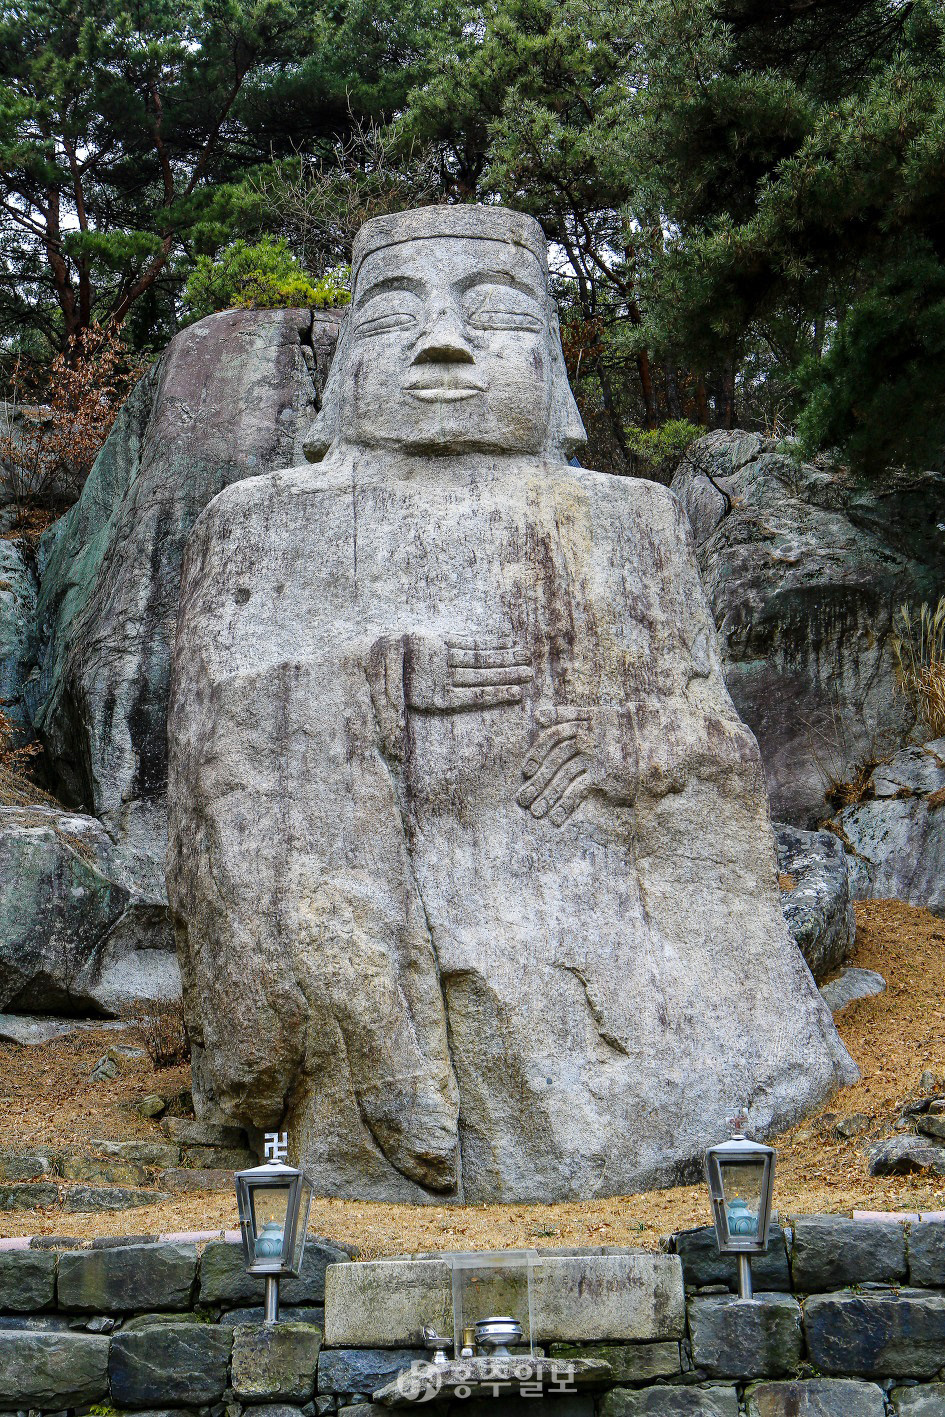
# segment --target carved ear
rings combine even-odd
[[[568,378],[561,341],[560,330],[556,306],[550,301],[549,316],[549,336],[552,353],[552,393],[548,433],[545,449],[546,454],[553,460],[568,461],[587,444],[587,435]]]
[[[303,449],[306,459],[311,462],[319,462],[324,458],[330,447],[341,435],[341,394],[344,369],[347,359],[349,316],[346,312],[341,322],[338,339],[322,395],[319,410],[303,443]]]

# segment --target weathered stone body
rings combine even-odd
[[[712,625],[679,504],[662,488],[567,466],[581,431],[548,307],[543,242],[534,224],[513,214],[458,207],[369,222],[355,249],[355,294],[314,441],[323,463],[235,483],[209,505],[192,533],[184,566],[171,711],[169,893],[177,924],[195,1054],[195,1101],[202,1112],[262,1126],[285,1125],[321,1192],[394,1199],[547,1200],[623,1192],[690,1174],[737,1099],[750,1099],[753,1127],[764,1133],[795,1120],[855,1073],[781,916],[764,780],[756,743],[737,716],[722,682]]]

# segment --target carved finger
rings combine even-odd
[[[522,688],[518,685],[503,685],[480,687],[455,687],[451,685],[447,690],[447,700],[446,707],[458,711],[468,709],[487,708],[520,703],[522,698]]]
[[[505,666],[500,668],[452,668],[450,676],[451,684],[457,687],[462,687],[522,684],[530,681],[533,676],[532,668],[525,666]]]
[[[543,729],[529,750],[523,762],[522,771],[524,776],[530,777],[536,772],[551,750],[560,743],[576,739],[580,726],[573,723],[553,724],[550,728]]]
[[[531,658],[527,651],[517,647],[497,648],[456,648],[448,646],[448,662],[451,668],[494,668],[531,665]]]
[[[555,826],[561,826],[587,796],[593,784],[593,780],[590,772],[584,772],[572,781],[562,794],[559,800],[551,810],[549,818]]]
[[[549,727],[558,723],[566,723],[589,720],[591,715],[590,710],[565,706],[556,706],[549,708],[540,708],[536,714],[536,721],[540,727]]]
[[[513,650],[516,642],[512,638],[499,636],[485,639],[480,637],[460,636],[449,636],[444,642],[449,650],[477,652],[485,653],[494,651]]]
[[[570,739],[557,746],[549,753],[533,776],[521,787],[516,798],[522,806],[529,807],[536,798],[548,787],[557,772],[566,764],[579,756],[575,740]]]
[[[588,761],[585,755],[579,754],[561,767],[543,793],[538,796],[531,806],[531,813],[538,818],[542,818],[557,804],[563,800],[567,788],[582,775],[588,776]]]

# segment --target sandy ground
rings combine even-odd
[[[884,994],[851,1004],[837,1016],[838,1029],[863,1074],[861,1083],[844,1090],[821,1113],[779,1138],[775,1204],[782,1216],[809,1212],[849,1213],[853,1210],[913,1211],[945,1210],[945,1178],[925,1175],[891,1178],[869,1177],[862,1147],[873,1138],[890,1135],[903,1102],[918,1096],[921,1072],[945,1073],[945,921],[898,902],[870,902],[858,906],[857,952],[851,964],[880,971],[889,984]],[[475,1207],[426,1207],[315,1199],[310,1227],[313,1232],[355,1245],[364,1257],[434,1250],[581,1245],[656,1246],[663,1234],[710,1220],[705,1187],[695,1185],[585,1203]],[[0,1113],[4,1122],[0,1145],[23,1150],[31,1146],[84,1146],[93,1138],[161,1140],[159,1124],[138,1118],[127,1105],[150,1092],[170,1093],[188,1082],[186,1068],[155,1073],[146,1059],[129,1059],[116,1079],[92,1083],[87,1076],[95,1063],[123,1035],[112,1031],[81,1034],[39,1048],[0,1044]],[[37,1234],[80,1236],[234,1229],[237,1223],[235,1200],[230,1193],[200,1193],[154,1206],[110,1214],[66,1215],[53,1211],[0,1213],[0,1237]],[[868,1118],[867,1130],[853,1140],[837,1141],[832,1130],[838,1120],[860,1112]]]

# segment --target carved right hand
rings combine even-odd
[[[497,707],[521,703],[524,685],[534,677],[528,653],[509,639],[477,639],[458,637],[443,640],[412,634],[404,640],[404,690],[406,706],[422,712],[456,712]]]

